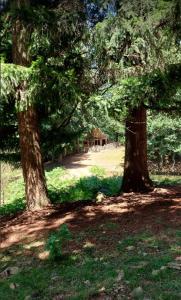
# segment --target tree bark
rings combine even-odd
[[[27,208],[31,210],[39,209],[49,204],[49,200],[47,194],[47,190],[43,163],[40,146],[40,137],[38,125],[38,120],[36,110],[34,106],[26,100],[26,87],[27,83],[25,81],[17,92],[19,104],[18,119],[18,126],[20,142],[21,158],[21,162],[22,166],[25,185],[25,189],[26,197]],[[30,65],[31,61],[30,57],[28,53],[28,49],[31,32],[30,27],[24,24],[22,20],[18,19],[14,22],[13,31],[13,63],[19,65],[28,67]],[[16,2],[17,8],[21,9],[22,7],[30,5],[28,0],[19,0]],[[22,103],[25,103],[22,108]]]
[[[147,162],[147,133],[146,124],[147,120],[146,115],[146,110],[142,105],[139,107],[131,110],[129,116],[126,121],[125,137],[126,137],[125,155],[124,168],[124,173],[123,177],[122,190],[124,192],[147,192],[152,190],[152,183],[149,177]]]
[[[24,179],[25,183],[25,188],[27,205],[28,209],[38,209],[43,207],[49,203],[47,195],[47,191],[44,170],[40,146],[40,137],[38,127],[38,123],[36,111],[33,107],[29,107],[26,111],[19,112],[18,115],[19,133],[20,139],[21,157],[21,161],[23,172]]]

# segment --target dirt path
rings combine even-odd
[[[116,148],[103,150],[99,152],[93,152],[80,154],[76,154],[71,156],[66,157],[63,161],[63,166],[69,171],[70,175],[79,177],[82,176],[90,176],[91,174],[91,167],[96,166],[100,167],[105,169],[107,175],[117,174],[121,174],[123,170],[124,148],[125,147],[120,147]]]

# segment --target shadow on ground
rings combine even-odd
[[[150,230],[157,232],[167,227],[179,228],[181,224],[181,208],[180,204],[181,196],[181,190],[178,186],[174,188],[158,188],[153,192],[149,194],[133,194],[135,193],[126,194],[116,197],[111,197],[104,199],[101,203],[97,203],[89,201],[85,201],[51,206],[41,211],[20,213],[14,217],[2,218],[0,227],[1,237],[1,250],[18,243],[25,243],[33,241],[45,236],[51,230],[58,228],[61,224],[66,223],[75,236],[85,229],[90,231],[90,237],[91,241],[102,247],[104,243],[103,237],[110,233],[114,233],[114,239],[116,242],[116,234],[119,238],[130,233],[138,232],[144,230]],[[101,226],[106,223],[117,224],[112,228],[106,230]],[[74,243],[71,247],[76,248],[83,245]],[[105,247],[109,246],[109,240],[105,238]]]

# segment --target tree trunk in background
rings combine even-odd
[[[152,188],[152,183],[149,177],[147,162],[147,135],[146,124],[147,120],[146,115],[146,109],[142,106],[139,107],[132,110],[129,115],[126,122],[126,130],[125,135],[126,139],[125,156],[124,169],[124,173],[122,187],[123,192],[149,192]]]
[[[31,210],[39,209],[49,204],[49,200],[47,194],[47,190],[43,163],[40,146],[40,137],[36,109],[30,104],[26,102],[26,106],[22,107],[18,112],[18,126],[20,139],[21,161],[22,166],[25,185],[26,198],[27,204],[27,208]],[[17,19],[14,24],[13,29],[13,63],[18,65],[25,66],[29,66],[31,62],[28,52],[29,41],[31,33],[31,28],[27,25],[25,26],[21,20]],[[19,95],[18,100],[20,105],[26,101],[26,82],[24,82],[20,88],[18,95]],[[22,7],[30,5],[28,0],[19,0],[15,1],[17,8],[21,9]]]

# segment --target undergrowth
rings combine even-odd
[[[62,203],[79,201],[90,200],[95,200],[98,193],[100,192],[107,196],[115,196],[119,193],[121,185],[121,176],[103,177],[103,169],[96,168],[92,169],[92,172],[98,174],[89,177],[85,177],[79,178],[69,176],[65,169],[59,167],[52,170],[46,172],[47,183],[48,187],[48,194],[50,199],[52,203]],[[7,196],[8,200],[0,208],[0,215],[4,215],[13,214],[24,209],[25,205],[24,184],[22,178],[20,178],[9,183],[7,187]]]
[[[106,173],[104,169],[96,166],[91,168],[92,176],[78,178],[70,176],[64,168],[59,167],[52,170],[46,172],[47,181],[49,198],[53,204],[79,201],[90,200],[95,200],[99,192],[109,197],[118,195],[121,189],[121,184],[122,180],[121,176],[106,177]],[[6,190],[6,197],[5,202],[0,207],[0,216],[5,215],[14,214],[25,209],[25,201],[24,186],[23,179],[16,176],[15,178],[10,181],[7,185]],[[168,185],[174,185],[181,184],[181,176],[151,176],[154,181],[155,185],[161,186]]]

